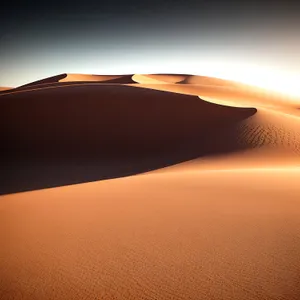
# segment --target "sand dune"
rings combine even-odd
[[[0,87],[0,91],[3,91],[13,89],[10,87]]]
[[[53,76],[40,80],[32,82],[29,83],[21,86],[18,88],[33,86],[41,84],[46,84],[58,82],[63,79],[67,77],[67,75],[65,72],[64,74],[60,74],[55,76]]]
[[[227,172],[179,173],[159,175],[136,176],[127,178],[6,196],[0,201],[0,231],[2,243],[0,254],[0,299],[7,299],[171,299],[210,299],[243,299],[247,300],[268,299],[280,299],[297,300],[300,293],[300,262],[298,253],[300,245],[299,172],[291,170],[279,172],[269,171],[254,172],[248,171]]]
[[[196,84],[169,84],[161,82],[160,83],[148,82],[149,83],[144,82],[136,86],[139,87],[172,92],[189,95],[197,95],[204,99],[213,103],[229,106],[244,107],[249,107],[253,106],[258,107],[264,107],[272,109],[288,110],[293,109],[298,109],[300,103],[300,99],[293,97],[261,89],[245,86],[242,88],[237,88],[230,86],[219,86]]]
[[[299,119],[294,117],[299,111],[295,103],[291,104],[271,97],[251,97],[251,91],[191,84],[171,84],[161,83],[118,85],[114,84],[77,82],[72,81],[45,85],[30,86],[30,90],[23,90],[2,96],[1,111],[1,125],[4,144],[2,158],[7,161],[4,167],[8,170],[2,181],[1,193],[34,189],[118,177],[156,170],[164,172],[178,168],[211,168],[215,169],[236,168],[245,165],[260,166],[299,165]],[[218,105],[204,101],[191,95],[205,94],[208,90],[211,96],[215,90],[214,99],[208,97],[211,102],[215,101]],[[224,103],[224,97],[231,98],[231,107],[220,105]],[[256,110],[248,105],[251,101],[260,111],[254,115]],[[149,75],[134,75],[133,79],[147,77]],[[52,175],[50,181],[49,171]],[[45,178],[39,174],[45,174]]]
[[[300,98],[285,95],[264,89],[226,80],[201,76],[190,75],[162,74],[145,74],[123,75],[97,75],[75,74],[62,74],[30,83],[16,88],[12,90],[2,91],[2,93],[8,93],[29,90],[33,88],[58,87],[68,85],[76,85],[84,83],[97,83],[128,84],[140,87],[191,95],[199,96],[210,102],[231,106],[246,107],[257,106],[261,107],[287,109],[287,103],[290,108],[299,108]]]
[[[138,83],[180,83],[186,79],[187,75],[171,74],[136,74],[131,78]]]
[[[245,86],[244,84],[228,80],[226,80],[218,78],[209,77],[205,76],[193,75],[189,75],[180,83],[191,84],[196,84],[209,85],[220,86],[224,86],[231,87],[229,86],[236,87],[240,87]]]
[[[300,129],[299,100],[237,83],[208,77],[178,74],[92,75],[63,74],[0,93],[1,174],[0,183],[0,238],[3,242],[0,248],[0,299],[157,299],[292,300],[298,300],[300,293],[300,261],[298,253],[300,237],[299,183],[300,173]]]
[[[136,82],[141,83],[155,83],[159,82],[170,83],[193,84],[197,84],[213,86],[239,87],[240,88],[246,85],[240,83],[222,79],[196,75],[178,74],[135,74],[133,78]]]
[[[223,152],[217,154],[212,151],[208,151],[206,155],[190,161],[155,171],[153,172],[169,172],[191,170],[189,171],[212,169],[216,170],[229,169],[258,168],[273,168],[300,167],[300,118],[276,112],[261,109],[254,115],[230,127],[224,128],[219,130],[216,137],[210,139],[210,149],[218,149],[222,146]],[[227,145],[228,152],[224,151],[226,146]]]
[[[155,169],[213,152],[229,151],[232,146],[227,143],[216,149],[210,137],[219,131],[219,127],[233,126],[256,112],[255,108],[231,108],[205,102],[197,97],[118,85],[83,85],[63,86],[59,88],[46,88],[1,96],[0,109],[0,133],[3,143],[2,156],[7,172],[5,176],[9,180],[2,180],[1,193],[20,190],[62,185],[65,179],[67,184],[122,176]],[[42,182],[43,173],[48,179],[50,171],[53,175],[54,182]]]
[[[50,77],[40,80],[29,83],[18,87],[18,89],[23,89],[29,87],[37,86],[46,87],[50,84],[62,82],[93,82],[112,83],[116,83],[125,84],[134,83],[136,82],[131,79],[133,75],[99,75],[77,74],[69,74],[65,73],[59,75]]]
[[[107,82],[111,82],[122,83],[122,81],[125,81],[125,83],[131,82],[133,81],[129,79],[133,76],[131,75],[97,75],[77,74],[67,74],[67,77],[64,78],[59,81],[62,82],[78,81],[82,81],[86,82],[88,81]]]

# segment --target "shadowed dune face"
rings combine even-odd
[[[0,99],[0,128],[2,144],[2,159],[7,162],[5,178],[9,174],[9,182],[2,182],[1,193],[68,184],[123,176],[147,171],[210,153],[228,151],[237,146],[226,143],[220,148],[217,142],[223,129],[234,126],[257,111],[253,108],[232,108],[208,103],[196,97],[119,85],[95,85],[91,86],[80,85],[23,92],[14,94],[2,95]]]
[[[42,84],[46,84],[58,82],[61,80],[62,80],[67,77],[67,74],[66,73],[62,74],[50,77],[40,80],[29,83],[21,86],[16,89],[22,88],[29,87]]]

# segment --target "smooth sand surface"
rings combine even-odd
[[[103,82],[107,81],[121,78],[124,76],[118,75],[97,75],[79,74],[67,74],[67,76],[59,81],[61,82],[76,81],[101,81],[99,82],[105,81]]]
[[[0,299],[197,299],[286,299],[293,300],[299,299],[300,289],[300,224],[299,171],[295,169],[281,171],[252,171],[178,172],[160,175],[145,175],[6,196],[2,197],[0,204],[0,228],[2,244],[0,252]]]
[[[171,74],[136,74],[131,78],[138,83],[182,83],[187,77],[187,75]]]
[[[300,99],[261,89],[249,87],[249,86],[240,88],[229,86],[208,85],[198,84],[173,84],[162,82],[151,82],[141,81],[141,83],[135,86],[146,88],[177,93],[189,95],[196,95],[210,102],[228,106],[247,107],[264,107],[272,109],[288,110],[292,108],[299,108],[300,103]]]
[[[170,83],[193,84],[210,85],[217,86],[223,86],[230,87],[228,86],[237,87],[241,87],[246,85],[244,84],[232,81],[216,78],[204,76],[195,75],[179,74],[135,74],[133,77],[134,80],[139,83],[149,83],[153,82],[158,81],[166,83]]]
[[[67,76],[59,81],[60,82],[93,82],[110,83],[114,83],[125,84],[134,83],[134,81],[132,78],[133,74],[129,75],[98,75],[78,74],[67,74]]]
[[[119,76],[65,74],[39,81],[0,95],[0,136],[2,141],[0,203],[0,299],[169,299],[298,300],[300,293],[300,118],[299,113],[300,101],[251,87],[209,77],[175,74],[140,74]]]

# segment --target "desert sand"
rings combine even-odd
[[[0,91],[5,91],[13,88],[9,87],[0,87]]]
[[[299,99],[220,79],[180,74],[89,75],[61,74],[0,93],[0,135],[2,141],[0,199],[0,299],[244,299],[297,300],[300,294],[300,136]]]

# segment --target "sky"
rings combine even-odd
[[[63,73],[103,74],[160,73],[180,73],[210,76],[235,80],[293,94],[300,94],[298,83],[300,79],[300,10],[295,1],[294,7],[291,2],[251,1],[218,1],[214,0],[202,1],[177,0],[111,1],[103,1],[37,2],[15,3],[11,1],[1,7],[0,30],[0,86],[17,86],[47,77]]]

